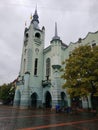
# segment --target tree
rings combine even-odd
[[[0,86],[0,98],[3,102],[4,104],[8,104],[12,102],[10,101],[13,101],[15,90],[15,88],[12,83],[8,84],[4,84]]]
[[[81,46],[77,48],[75,48],[72,52],[72,53],[69,57],[69,59],[65,60],[63,63],[64,66],[65,64],[65,68],[61,68],[63,69],[61,70],[63,73],[61,77],[62,78],[66,81],[65,82],[63,85],[63,88],[67,88],[67,92],[71,95],[71,97],[83,96],[87,96],[90,92],[93,96],[98,96],[98,46],[95,46],[93,47],[85,45],[86,46]]]

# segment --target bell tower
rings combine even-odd
[[[36,8],[32,19],[28,28],[26,26],[24,33],[24,38],[22,54],[21,61],[21,65],[19,74],[18,81],[17,85],[19,90],[20,96],[17,97],[17,88],[16,91],[14,100],[14,104],[17,106],[27,107],[31,105],[31,94],[35,92],[36,94],[36,92],[40,93],[38,97],[42,97],[41,94],[42,90],[41,84],[43,76],[43,55],[44,45],[45,33],[45,29],[43,26],[40,30],[39,23],[39,17],[37,11],[37,9]],[[36,99],[39,100],[39,104],[41,104],[41,99]]]

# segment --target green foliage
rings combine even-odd
[[[12,83],[8,84],[4,84],[1,86],[0,87],[0,99],[4,101],[3,102],[4,104],[8,104],[12,101],[13,101],[15,90],[15,88],[12,84]]]
[[[75,48],[72,53],[69,57],[69,59],[65,60],[63,63],[64,66],[65,64],[65,68],[62,68],[61,70],[63,73],[64,74],[60,77],[62,78],[66,81],[65,82],[63,86],[63,88],[67,88],[68,93],[72,96],[82,96],[86,95],[90,93],[94,93],[94,95],[98,96],[98,46],[96,46],[92,48],[90,47],[92,46],[80,46],[79,48]]]

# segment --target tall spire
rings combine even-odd
[[[32,23],[36,22],[39,23],[38,17],[39,19],[39,17],[37,13],[37,4],[35,10],[33,17],[32,22],[31,20]]]
[[[51,39],[54,40],[60,40],[60,37],[58,36],[57,27],[57,23],[55,21],[55,34],[53,38]]]
[[[55,36],[57,36],[57,23],[55,21]]]

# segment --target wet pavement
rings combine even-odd
[[[98,115],[96,116],[92,113],[84,112],[80,112],[77,114],[68,114],[64,112],[65,113],[55,113],[55,111],[47,110],[40,110],[42,109],[32,110],[18,109],[8,106],[10,107],[4,106],[0,106],[0,130],[98,130]]]

